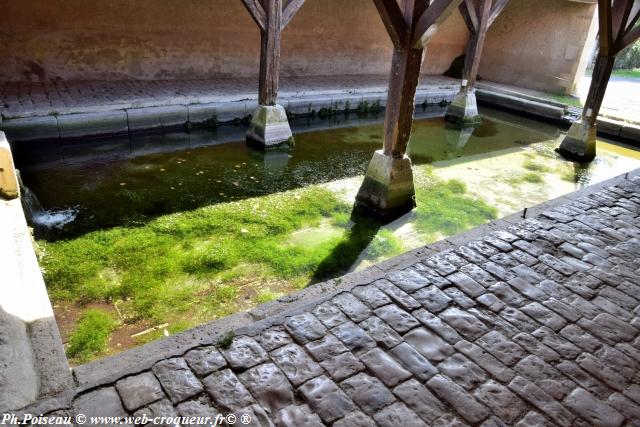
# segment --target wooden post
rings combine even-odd
[[[612,72],[615,59],[615,55],[598,55],[593,70],[592,79],[589,90],[588,95],[583,108],[582,117],[591,125],[595,125],[598,116],[610,77]]]
[[[279,75],[280,47],[281,34],[303,4],[305,0],[289,0],[284,8],[282,0],[242,0],[245,7],[259,28],[261,36],[258,107],[254,113],[247,134],[247,142],[260,148],[271,148],[287,142],[292,142],[293,138],[284,107],[277,104],[277,99]]]
[[[599,49],[587,98],[580,119],[574,122],[557,150],[564,157],[570,160],[585,162],[593,160],[596,155],[597,119],[617,55],[621,50],[633,43],[640,37],[640,27],[635,26],[640,13],[640,0],[616,0],[612,5],[610,0],[598,0],[599,38]]]
[[[400,158],[404,157],[412,128],[415,94],[419,78],[424,49],[415,49],[409,46],[394,49],[391,68],[391,75],[388,90],[388,96],[385,114],[383,151],[385,155]]]
[[[266,26],[265,30],[261,31],[261,49],[260,64],[259,87],[259,105],[275,105],[277,97],[279,74],[280,50],[282,10],[282,0],[264,0],[263,3],[266,14]]]
[[[507,4],[509,0],[465,0],[459,8],[470,33],[470,37],[467,45],[460,92],[454,98],[445,115],[446,120],[464,126],[476,126],[482,121],[478,113],[474,86],[476,81],[486,34],[489,28]]]
[[[383,149],[375,152],[367,170],[364,181],[356,197],[356,207],[363,208],[384,218],[394,218],[411,210],[415,205],[413,179],[410,159],[405,155],[412,128],[415,97],[425,46],[440,22],[445,19],[462,0],[403,0],[401,8],[396,0],[373,0],[394,46],[385,115]]]
[[[472,32],[470,39],[467,46],[464,69],[463,70],[463,79],[467,81],[466,87],[473,87],[476,80],[485,39],[487,31],[489,27],[488,22],[491,10],[492,0],[476,0],[476,10],[473,12],[477,15],[478,25],[477,30]]]

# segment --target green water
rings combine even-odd
[[[269,301],[309,285],[360,268],[615,175],[640,167],[638,152],[618,144],[599,140],[597,160],[586,166],[563,161],[553,151],[564,134],[555,127],[496,111],[482,110],[484,120],[480,127],[460,132],[437,117],[416,120],[408,151],[414,163],[417,209],[389,224],[351,216],[353,201],[373,151],[382,146],[380,117],[347,119],[339,115],[329,121],[299,120],[292,123],[297,145],[288,151],[261,152],[248,148],[242,140],[244,127],[225,127],[212,131],[158,135],[69,144],[22,145],[14,149],[24,182],[37,195],[44,209],[35,227],[40,260],[63,337],[73,343],[70,355],[75,362],[83,362],[105,352],[113,352]],[[114,320],[116,326],[101,331],[108,339],[102,347],[95,347],[95,337],[87,337],[94,347],[83,347],[83,340],[97,317],[96,309]],[[442,112],[425,111],[421,113],[429,117]]]

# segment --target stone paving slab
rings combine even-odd
[[[513,217],[491,228],[483,227],[469,233],[461,246],[450,240],[441,252],[426,248],[394,261],[395,267],[361,275],[358,281],[342,288],[320,287],[316,298],[290,310],[281,301],[279,313],[236,329],[234,339],[211,337],[211,343],[192,342],[191,348],[120,374],[78,388],[70,400],[56,408],[55,414],[177,416],[229,414],[251,416],[251,424],[225,422],[229,425],[283,426],[554,426],[640,426],[640,172],[620,177],[600,187],[542,205],[535,216],[525,219]],[[112,366],[127,361],[126,353],[109,359]],[[100,370],[100,365],[84,365],[75,375],[92,368]],[[148,347],[131,351],[151,357]]]

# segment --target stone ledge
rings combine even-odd
[[[2,382],[0,386],[0,412],[7,409],[21,407],[38,400],[53,396],[69,388],[73,383],[51,306],[33,247],[31,237],[23,213],[20,198],[9,201],[0,201],[0,251],[3,255],[0,259],[0,271],[2,271],[2,283],[0,287],[0,327],[3,337],[0,341],[0,375]]]

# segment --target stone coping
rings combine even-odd
[[[49,298],[36,256],[30,231],[26,222],[20,198],[5,200],[0,198],[0,413],[11,407],[24,406],[42,398],[57,394],[69,388],[73,382],[71,376]],[[8,144],[5,144],[2,160],[12,163],[11,154]],[[0,168],[13,174],[12,180],[16,179],[12,166],[0,164]],[[0,138],[4,136],[0,131]]]

